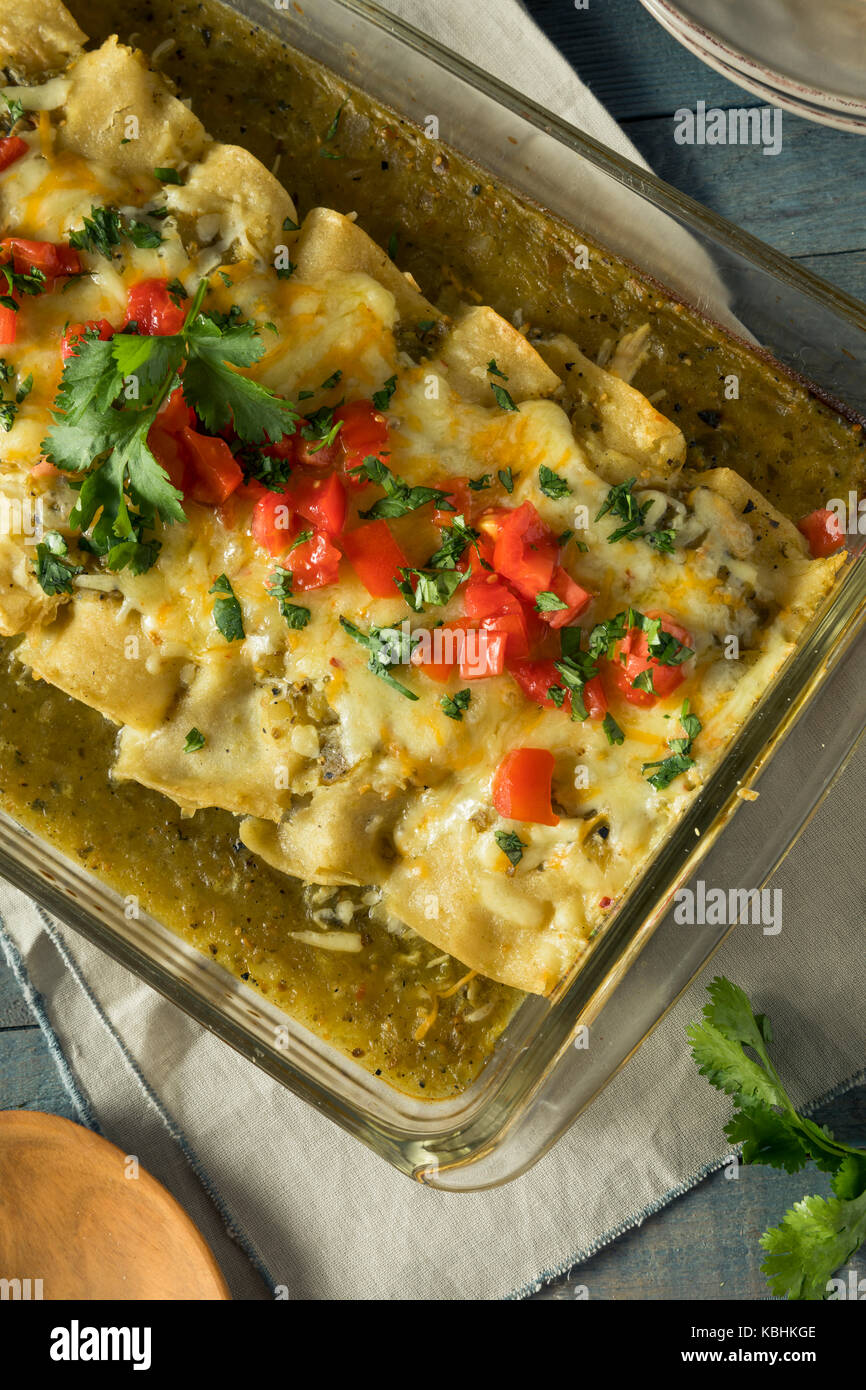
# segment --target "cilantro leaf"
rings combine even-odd
[[[199,751],[205,746],[205,736],[195,727],[191,728],[186,736],[183,752],[187,754]]]
[[[506,389],[494,382],[490,382],[490,386],[497,403],[501,409],[511,412],[518,412],[519,408],[515,403],[510,394]]]
[[[779,1226],[767,1230],[760,1238],[760,1245],[768,1252],[761,1266],[773,1294],[799,1300],[819,1300],[827,1297],[827,1286],[835,1271],[844,1265],[866,1239],[866,1191],[854,1200],[844,1201],[836,1197],[828,1199],[816,1195],[805,1197],[788,1211]]]
[[[72,592],[72,578],[83,572],[83,567],[75,564],[67,559],[68,547],[64,538],[58,531],[49,531],[45,533],[43,541],[36,546],[36,559],[35,572],[37,580],[44,592],[49,596]]]
[[[201,316],[192,323],[187,335],[187,358],[184,376],[184,395],[208,430],[215,434],[230,422],[239,438],[250,443],[276,442],[293,429],[298,417],[293,405],[234,369],[249,367],[259,360],[264,351],[263,341],[252,323],[235,324],[222,331],[208,316]]]
[[[611,714],[606,712],[603,720],[602,727],[605,734],[610,745],[619,745],[623,744],[625,738],[625,734]]]
[[[551,469],[545,465],[541,465],[538,470],[540,491],[546,496],[555,500],[571,495],[572,490],[567,481]]]
[[[377,411],[383,412],[388,409],[391,400],[396,390],[397,384],[397,379],[395,374],[387,379],[382,388],[378,391],[373,393],[372,400],[374,406]]]
[[[521,861],[526,845],[519,837],[516,832],[511,831],[497,830],[494,835],[497,844],[509,860],[512,865],[516,866]]]
[[[245,636],[242,611],[231,584],[224,572],[218,577],[209,593],[217,595],[214,605],[213,614],[215,625],[227,642],[243,640]]]

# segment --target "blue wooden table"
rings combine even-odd
[[[648,16],[636,0],[590,0],[588,9],[576,9],[572,0],[526,0],[528,9],[662,177],[866,301],[866,181],[862,176],[866,138],[827,129],[784,114],[782,153],[770,159],[757,147],[701,147],[675,144],[673,113],[682,106],[694,109],[698,100],[723,108],[761,104],[689,55]],[[747,1182],[729,1182],[720,1172],[581,1266],[578,1282],[589,1286],[592,1298],[703,1300],[766,1297],[757,1238],[796,1199],[821,1185],[809,1177],[750,1168]],[[76,1117],[39,1029],[11,974],[0,966],[0,1108],[34,1108]],[[860,1087],[824,1107],[817,1117],[850,1142],[863,1143],[866,1136],[866,1089]],[[857,1266],[861,1277],[866,1271],[862,1256]]]

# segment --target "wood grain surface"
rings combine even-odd
[[[59,1116],[30,1110],[7,1110],[0,1114],[0,1280],[28,1282],[29,1295],[47,1300],[209,1300],[229,1298],[226,1283],[204,1239],[174,1198],[132,1158],[90,1130]]]

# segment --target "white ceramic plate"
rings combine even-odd
[[[641,0],[647,10],[689,51],[742,87],[801,116],[842,129],[862,132],[866,129],[866,0],[739,0]]]

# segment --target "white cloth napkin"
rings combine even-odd
[[[853,1082],[864,1058],[864,953],[856,938],[862,907],[862,873],[837,869],[862,862],[864,758],[853,764],[775,877],[787,907],[784,931],[772,939],[739,927],[705,973],[580,1121],[532,1171],[503,1189],[450,1195],[413,1185],[74,933],[51,922],[19,893],[0,884],[0,940],[50,1039],[62,1048],[61,1069],[84,1121],[97,1126],[169,1187],[209,1239],[236,1297],[265,1298],[274,1287],[290,1298],[489,1299],[530,1290],[634,1224],[723,1161],[727,1151],[721,1130],[731,1107],[699,1078],[684,1043],[684,1024],[700,1013],[706,980],[718,970],[738,981],[775,1021],[780,1061],[797,1100],[813,1099]],[[637,157],[619,130],[513,0],[471,7],[462,0],[391,0],[395,11],[620,150]],[[846,697],[859,700],[863,685],[853,682]]]

